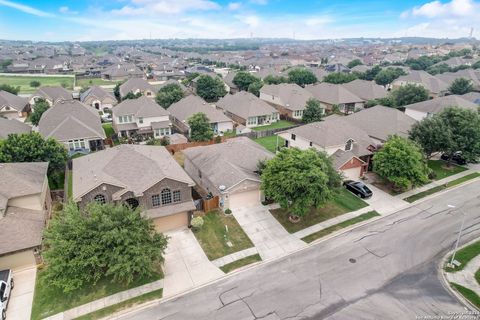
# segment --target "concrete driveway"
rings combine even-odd
[[[409,203],[401,199],[391,195],[384,191],[376,187],[371,184],[365,184],[373,191],[373,196],[369,199],[365,200],[370,206],[380,214],[383,215],[391,213],[407,207]]]
[[[37,269],[34,267],[13,272],[14,283],[14,287],[10,300],[7,311],[7,320],[30,320],[35,285],[36,273]]]
[[[297,250],[306,246],[305,243],[286,231],[283,227],[270,213],[268,207],[264,206],[257,206],[253,207],[238,208],[232,211],[233,214],[240,225],[247,234],[254,244],[263,261],[266,260],[279,257],[293,251]]]
[[[163,293],[164,297],[171,296],[188,290],[192,288],[206,283],[223,276],[225,274],[210,262],[190,229],[187,229],[164,233],[170,237],[168,247],[165,256],[165,270],[164,289]]]

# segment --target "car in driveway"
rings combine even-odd
[[[14,286],[14,282],[11,269],[6,269],[8,270],[1,270],[0,273],[0,304],[1,316],[1,320],[5,320],[6,318],[6,312],[11,292]]]
[[[364,183],[357,181],[350,180],[346,180],[343,184],[346,189],[351,192],[357,196],[361,198],[367,199],[371,197],[373,193]]]
[[[441,159],[448,162],[451,157],[451,161],[459,165],[465,165],[467,162],[463,157],[461,153],[462,152],[456,152],[451,155],[445,153],[441,155]]]

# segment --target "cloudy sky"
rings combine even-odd
[[[262,37],[283,37],[301,39],[324,39],[354,37],[385,37],[416,36],[448,38],[464,37],[469,35],[470,29],[474,28],[474,36],[480,39],[480,0],[421,1],[415,0],[376,0],[372,1],[350,0],[233,0],[229,1],[219,0],[39,0],[0,0],[0,39],[39,40],[57,41],[68,40],[76,41],[157,38],[229,38]]]

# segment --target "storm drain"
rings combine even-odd
[[[349,261],[351,263],[356,263],[356,259],[352,258],[350,258]]]

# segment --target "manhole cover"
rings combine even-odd
[[[356,259],[352,258],[350,258],[349,261],[351,263],[356,263]]]

